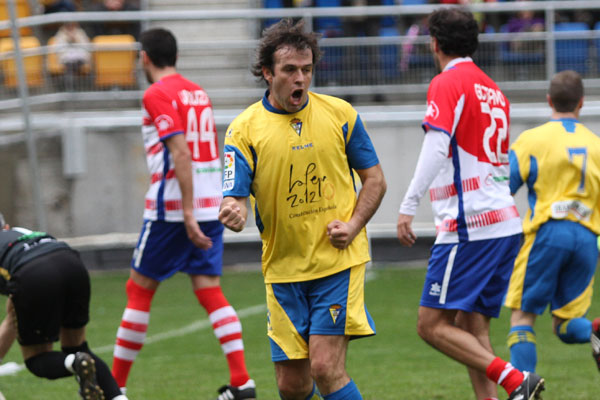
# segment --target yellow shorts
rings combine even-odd
[[[347,269],[333,275],[310,281],[266,284],[268,316],[268,335],[270,339],[272,357],[272,361],[282,361],[294,359],[305,359],[309,357],[308,342],[310,335],[338,335],[353,338],[375,335],[375,325],[364,304],[365,263]]]

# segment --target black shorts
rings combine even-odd
[[[85,326],[89,320],[90,282],[88,272],[76,251],[69,249],[61,249],[41,256],[26,263],[11,277],[10,286],[11,297],[15,308],[18,330],[18,340],[21,345],[31,345],[54,342],[58,340],[61,327],[70,328],[80,328]]]

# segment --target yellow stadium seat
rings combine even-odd
[[[44,83],[43,72],[43,56],[39,54],[40,55],[24,56],[24,66],[27,85],[33,87],[39,87]],[[1,60],[0,64],[4,78],[4,83],[7,87],[14,88],[18,86],[17,66],[13,55],[11,58]],[[21,38],[21,44],[20,46],[22,50],[41,47],[39,41],[35,36],[27,36]],[[0,41],[0,54],[14,51],[14,44],[12,38],[2,38]]]
[[[136,42],[132,35],[101,35],[93,38],[92,42],[95,46],[93,58],[95,71],[95,84],[100,87],[115,86],[134,86],[136,83],[135,66],[136,68],[136,50],[132,49],[117,50],[113,47],[123,45],[132,45]]]
[[[59,57],[57,51],[53,47],[57,39],[54,36],[49,39],[47,44],[49,49],[46,60],[46,67],[48,72],[53,75],[59,75],[64,73],[65,68],[63,64],[59,61]]]
[[[17,18],[27,17],[32,15],[28,0],[16,0],[16,10]],[[6,20],[10,20],[10,15],[8,7],[7,0],[0,0],[0,21]],[[25,27],[20,29],[21,36],[28,36],[33,34],[31,28]],[[0,30],[0,37],[11,37],[11,32],[9,28],[4,30]]]

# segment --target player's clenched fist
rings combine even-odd
[[[328,224],[327,229],[327,234],[332,245],[336,248],[342,250],[349,246],[353,240],[357,233],[356,229],[349,223],[343,222],[339,220],[334,220]]]
[[[245,224],[245,219],[242,214],[241,209],[238,205],[234,203],[235,204],[222,205],[219,215],[219,219],[223,225],[231,230],[236,232],[240,232],[243,228]]]

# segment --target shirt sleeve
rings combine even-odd
[[[509,154],[510,177],[509,182],[510,191],[513,196],[528,178],[528,174],[530,167],[530,157],[523,151],[522,140],[518,139],[513,144],[510,149]]]
[[[408,189],[401,204],[399,212],[408,215],[415,215],[416,211],[421,199],[441,169],[449,154],[450,137],[446,133],[435,130],[430,130],[425,136],[414,174]]]
[[[373,145],[369,136],[359,115],[357,113],[356,119],[352,127],[351,133],[346,145],[346,153],[349,161],[350,167],[356,170],[366,169],[379,164],[379,161]]]
[[[173,135],[183,133],[185,132],[178,110],[178,106],[176,100],[170,98],[163,93],[156,90],[148,91],[143,100],[143,104],[152,122],[155,126],[158,132],[159,138],[163,141]]]
[[[427,94],[427,108],[425,117],[422,124],[423,128],[426,132],[430,130],[435,130],[443,132],[452,137],[454,132],[455,114],[460,97],[454,81],[446,74],[442,73],[435,77],[432,81]]]
[[[224,151],[223,188],[223,197],[248,197],[251,193],[251,189],[257,158],[255,149],[249,143],[243,132],[232,124],[226,131]]]

